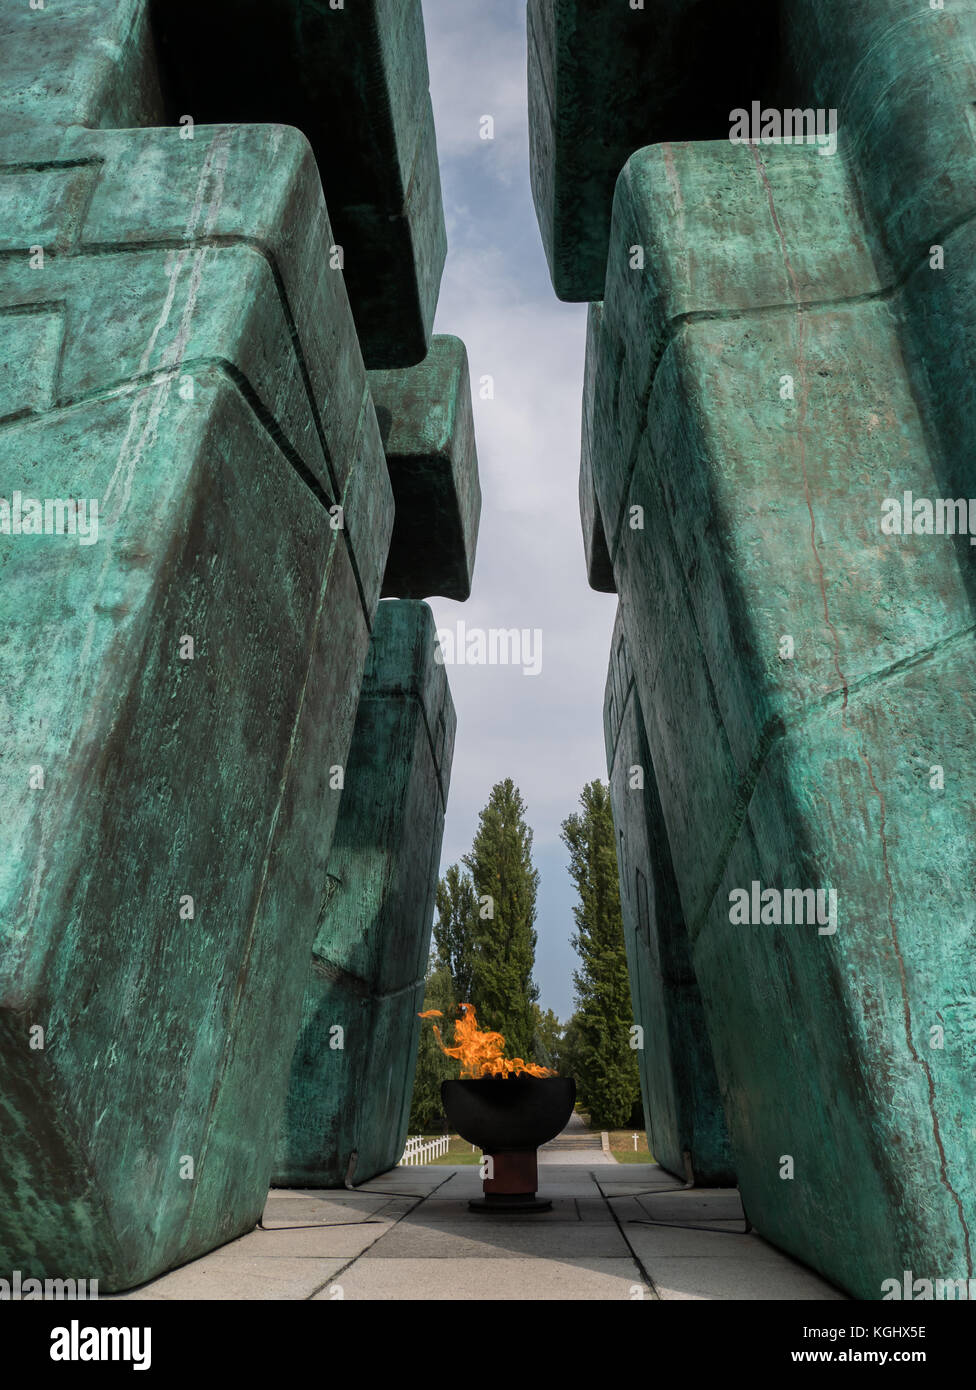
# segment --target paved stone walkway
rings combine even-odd
[[[617,1163],[610,1154],[603,1152],[600,1133],[589,1130],[579,1115],[574,1112],[562,1132],[551,1141],[538,1150],[538,1163],[543,1164],[585,1164],[602,1166]]]
[[[260,1228],[120,1299],[163,1299],[584,1300],[653,1299],[838,1300],[846,1296],[754,1234],[734,1234],[744,1228],[737,1193],[729,1190],[687,1190],[656,1165],[606,1165],[547,1164],[540,1174],[540,1194],[553,1199],[553,1211],[530,1218],[484,1216],[468,1211],[467,1200],[482,1193],[476,1165],[396,1168],[354,1190],[272,1190]],[[686,1223],[717,1228],[709,1231],[685,1229]],[[674,1225],[636,1225],[649,1219]]]

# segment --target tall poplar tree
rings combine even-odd
[[[630,1046],[632,1003],[621,912],[615,838],[608,787],[598,780],[585,785],[580,798],[581,812],[571,814],[563,823],[561,837],[570,854],[569,871],[580,899],[573,911],[578,931],[571,939],[582,966],[573,976],[577,1007],[571,1025],[571,1043],[579,1097],[595,1126],[611,1129],[626,1125],[640,1096],[637,1058]]]
[[[534,927],[539,876],[531,861],[532,833],[524,819],[526,809],[519,791],[510,778],[493,786],[488,802],[482,811],[470,853],[462,858],[471,875],[476,899],[476,914],[473,920],[472,998],[481,1026],[504,1034],[507,1054],[531,1061],[536,1027],[535,1004],[540,993],[532,978],[537,937]]]
[[[477,1010],[477,1001],[473,997],[473,964],[478,907],[473,883],[469,875],[455,863],[447,869],[445,877],[438,883],[436,894],[437,919],[434,924],[433,933],[439,958],[448,968],[453,985],[454,998],[458,1003],[471,1002]]]

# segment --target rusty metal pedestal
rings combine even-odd
[[[491,1175],[483,1180],[484,1198],[468,1201],[469,1209],[480,1213],[520,1214],[545,1212],[552,1209],[551,1200],[537,1198],[538,1177],[537,1150],[503,1152],[484,1155],[489,1159]]]

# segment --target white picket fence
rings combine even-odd
[[[446,1155],[449,1150],[449,1137],[445,1136],[424,1140],[423,1135],[414,1135],[407,1138],[405,1149],[398,1166],[423,1164],[434,1158]]]

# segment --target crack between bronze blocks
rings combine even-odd
[[[879,275],[878,288],[849,296],[781,302],[739,309],[692,309],[668,316],[661,323],[651,357],[649,379],[638,403],[638,416],[641,423],[624,474],[620,507],[608,545],[612,568],[618,553],[642,439],[646,429],[647,415],[659,368],[668,349],[684,329],[699,322],[729,322],[778,316],[788,313],[802,314],[837,308],[857,307],[874,302],[886,302],[902,291],[916,272],[924,267],[930,253],[924,250],[902,273],[883,283]],[[976,209],[960,215],[934,234],[933,244],[946,244],[952,236],[976,220]],[[598,377],[595,395],[601,391]],[[902,330],[899,325],[897,331],[900,339]]]
[[[845,687],[831,690],[813,700],[797,720],[787,724],[781,715],[772,716],[763,727],[748,766],[737,784],[734,794],[736,809],[730,830],[723,843],[718,869],[713,879],[706,903],[689,930],[694,941],[707,920],[744,820],[750,808],[755,788],[766,763],[776,744],[788,735],[802,731],[809,722],[821,714],[838,707],[842,712],[851,704],[851,698],[885,683],[889,678],[920,665],[936,656],[944,650],[959,646],[976,635],[976,623],[952,634],[925,648],[900,658],[849,682]]]

